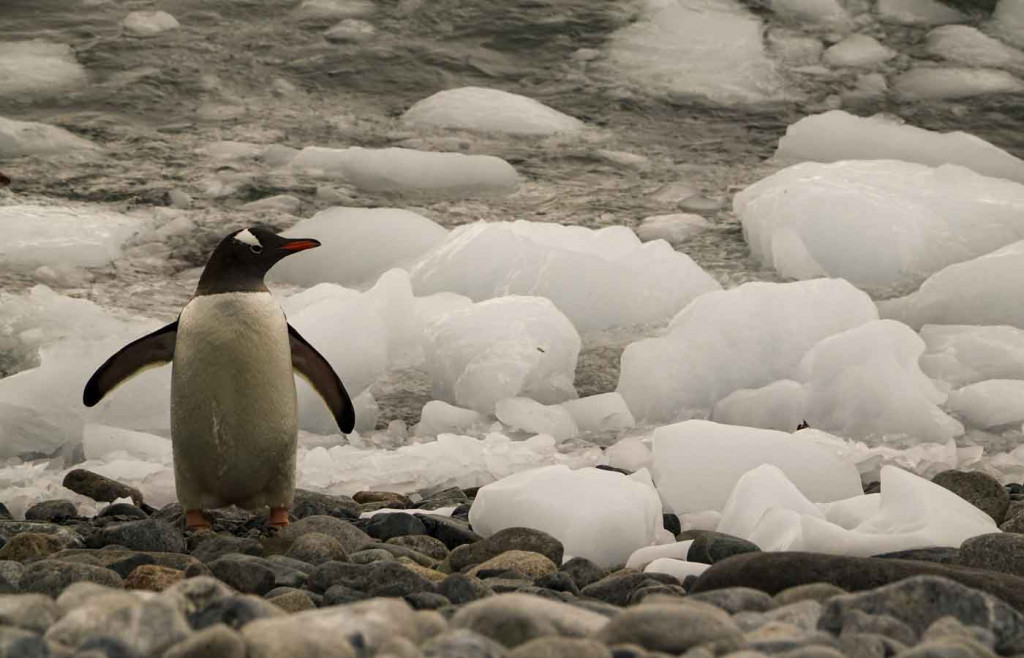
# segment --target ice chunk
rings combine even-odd
[[[146,220],[83,206],[57,206],[12,205],[0,207],[0,230],[6,237],[0,245],[0,263],[10,266],[31,267],[46,265],[69,267],[100,267],[117,258],[125,241],[146,225]]]
[[[736,480],[722,510],[722,516],[716,529],[717,531],[744,538],[751,537],[765,513],[772,508],[779,508],[816,518],[825,519],[824,514],[793,483],[780,468],[770,463],[766,463],[744,473]],[[758,544],[765,550],[771,550],[766,545]]]
[[[728,424],[792,432],[806,419],[806,392],[803,383],[787,379],[783,379],[757,389],[740,389],[723,398],[715,404],[711,418],[716,422]]]
[[[677,243],[682,242],[711,226],[710,222],[700,215],[685,213],[665,214],[645,218],[637,228],[635,233],[645,242],[658,239],[663,239],[670,243]]]
[[[443,315],[426,327],[424,347],[427,367],[433,380],[434,397],[484,413],[490,413],[498,401],[508,397],[527,396],[546,404],[553,404],[576,397],[573,380],[581,342],[578,334],[566,317],[546,298],[510,296],[486,301]]]
[[[1017,72],[1024,71],[1024,52],[1007,45],[983,33],[976,28],[965,25],[949,25],[936,28],[927,34],[926,41],[926,49],[931,54],[952,61],[970,66],[979,67],[1005,68]]]
[[[376,4],[369,0],[305,0],[293,11],[299,20],[335,20],[343,18],[357,18],[369,16],[376,11]]]
[[[0,401],[0,459],[16,458],[27,459],[55,455],[66,446],[74,447],[81,442],[84,422],[80,416],[65,410],[51,409],[46,412],[40,409]],[[0,396],[4,388],[0,387]]]
[[[154,435],[105,425],[89,424],[84,427],[83,442],[86,459],[97,460],[105,458],[116,453],[124,453],[134,458],[156,462],[170,463],[173,448],[169,439]]]
[[[999,0],[993,13],[992,30],[1001,38],[1018,46],[1024,47],[1024,0]]]
[[[949,264],[977,256],[1024,237],[1024,184],[982,176],[955,164],[933,168],[920,164],[890,160],[848,160],[828,164],[804,163],[787,168],[750,186],[734,197],[734,211],[740,217],[752,254],[787,277],[804,278],[826,274],[846,279],[858,287],[879,294],[906,289]]]
[[[768,33],[767,42],[773,55],[786,64],[792,66],[809,66],[818,64],[824,49],[822,42],[818,39],[785,29],[773,29]]]
[[[710,510],[722,510],[734,486],[743,474],[761,464],[771,464],[780,468],[805,496],[816,502],[829,502],[854,496],[862,492],[859,474],[854,466],[839,459],[834,450],[783,432],[718,424],[708,421],[692,420],[657,428],[653,436],[653,473],[658,490],[668,507],[677,514]]]
[[[621,439],[613,445],[607,448],[604,453],[608,459],[608,464],[613,467],[622,469],[632,472],[651,467],[653,458],[651,450],[642,438],[637,436],[629,436]]]
[[[154,36],[163,32],[179,28],[180,24],[173,16],[163,11],[131,11],[122,22],[125,32],[132,36],[145,37]]]
[[[956,388],[988,379],[1024,379],[1024,330],[1007,326],[924,325],[920,332],[927,346],[926,352],[919,360],[922,370],[932,378],[941,380]]]
[[[395,208],[346,208],[334,207],[321,211],[311,218],[302,220],[281,234],[287,237],[313,238],[321,241],[322,246],[297,258],[284,260],[271,270],[271,279],[307,286],[326,281],[348,286],[374,281],[386,270],[405,264],[443,241],[448,232],[433,221],[413,212]]]
[[[625,565],[627,569],[642,569],[655,560],[661,558],[668,558],[685,561],[693,540],[680,541],[668,544],[644,547],[636,550],[628,558]]]
[[[591,468],[574,470],[558,465],[522,472],[481,488],[470,510],[469,517],[474,530],[485,537],[509,527],[528,527],[544,531],[561,541],[565,550],[565,559],[584,557],[606,567],[624,563],[636,549],[655,543],[657,529],[661,529],[661,504],[653,487],[618,473]]]
[[[373,38],[377,31],[374,25],[366,21],[355,18],[351,18],[342,20],[327,30],[324,34],[324,38],[329,41],[336,42],[360,42]]]
[[[834,27],[843,27],[850,21],[849,16],[837,0],[770,0],[770,9],[782,18]]]
[[[573,416],[562,407],[557,405],[544,405],[529,398],[513,397],[498,401],[495,406],[495,415],[504,425],[514,430],[521,430],[536,434],[544,434],[552,436],[557,442],[561,442],[580,433]]]
[[[420,421],[415,427],[414,434],[418,436],[435,436],[446,433],[465,433],[471,428],[485,424],[488,420],[487,416],[473,410],[460,408],[438,400],[433,400],[426,403],[422,409]]]
[[[47,42],[39,40],[0,42],[0,97],[12,98],[24,95],[49,96],[60,94],[83,85],[88,81],[86,71],[76,60],[74,52],[68,45]]]
[[[983,68],[950,68],[916,67],[898,76],[893,83],[893,90],[903,96],[924,100],[965,98],[982,95],[1019,93],[1024,91],[1024,82],[1006,71]]]
[[[624,400],[617,392],[594,395],[564,402],[560,405],[572,416],[581,432],[597,432],[614,431],[630,428],[635,425],[635,421]]]
[[[712,565],[670,558],[658,558],[649,563],[644,569],[644,573],[659,573],[673,576],[681,581],[685,580],[688,576],[698,576],[708,569]]]
[[[1024,422],[1024,380],[991,379],[968,385],[950,393],[945,407],[954,413],[961,414],[970,425],[983,429]]]
[[[898,319],[915,328],[928,324],[976,324],[1009,325],[1024,329],[1024,305],[1006,302],[1017,297],[1024,284],[1024,241],[1019,241],[986,255],[949,266],[935,273],[922,284],[919,290],[907,296],[878,303],[882,316]]]
[[[871,36],[863,34],[853,34],[827,49],[822,56],[825,64],[835,67],[872,67],[889,60],[896,56],[897,52],[883,45]]]
[[[881,21],[906,25],[936,25],[940,24],[964,22],[966,18],[961,12],[936,0],[879,0],[876,8]]]
[[[879,513],[881,508],[881,494],[876,493],[856,496],[848,499],[818,505],[828,521],[846,529],[853,529]]]
[[[740,3],[733,0],[644,0],[641,19],[612,34],[607,61],[620,75],[634,83],[661,93],[684,96],[702,96],[719,103],[745,103],[779,99],[786,97],[781,78],[772,62],[765,54],[762,40],[763,23]]]
[[[550,298],[581,332],[612,327],[657,322],[669,317],[702,292],[721,289],[718,283],[685,255],[675,251],[664,241],[644,243],[627,227],[615,226],[597,230],[576,226],[520,221],[494,223],[478,222],[453,229],[446,241],[422,258],[410,272],[417,294],[451,291],[466,295],[477,301],[509,294],[527,294]]]
[[[627,346],[622,356],[618,390],[639,422],[661,422],[709,416],[715,403],[736,390],[759,387],[781,379],[791,378],[799,361],[810,347],[826,336],[846,330],[877,318],[877,309],[868,296],[845,281],[836,278],[785,284],[754,282],[730,290],[708,293],[696,299],[674,317],[665,336],[640,340]]]
[[[98,148],[90,141],[79,137],[61,128],[43,123],[12,120],[0,117],[0,157],[9,158],[30,155],[68,155],[74,153],[94,153]]]
[[[543,136],[561,133],[575,133],[583,129],[585,125],[581,121],[547,106],[531,98],[492,88],[472,87],[462,87],[438,92],[416,103],[403,114],[402,120],[409,124],[523,135]]]
[[[887,116],[859,117],[840,110],[831,111],[806,117],[787,127],[786,134],[780,141],[774,157],[781,162],[795,162],[809,160],[820,162],[834,162],[840,160],[866,160],[889,159],[935,166],[953,164],[964,166],[980,174],[1024,182],[1024,161],[980,138],[960,131],[940,133],[905,124]]]
[[[515,191],[519,184],[519,176],[509,163],[495,156],[420,151],[402,148],[367,149],[360,147],[337,149],[310,146],[301,150],[289,164],[294,172],[313,177],[342,180],[368,192],[418,192],[457,196],[468,196],[484,194],[505,194]]]

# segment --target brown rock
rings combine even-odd
[[[48,556],[63,549],[65,543],[55,535],[28,532],[24,532],[14,536],[9,542],[0,549],[0,560],[11,560],[21,562]]]
[[[133,589],[160,592],[184,579],[184,571],[152,564],[150,565],[141,565],[135,568],[124,581],[125,589]]]
[[[118,498],[130,497],[136,505],[141,506],[144,502],[142,494],[139,490],[106,477],[84,469],[75,469],[67,473],[62,483],[64,487],[97,501],[111,502]]]
[[[301,612],[307,610],[311,610],[316,608],[315,604],[307,595],[300,591],[296,590],[266,599],[286,612],[291,613]]]
[[[436,538],[425,535],[407,535],[387,539],[386,544],[408,548],[423,554],[438,561],[443,560],[448,556],[449,551],[445,544]]]
[[[422,566],[412,559],[407,557],[398,557],[397,562],[432,582],[442,582],[447,576],[447,574]]]
[[[510,550],[502,553],[476,566],[467,573],[471,576],[476,576],[483,570],[515,570],[533,580],[548,575],[557,571],[557,566],[549,559],[541,554],[528,551]]]
[[[388,507],[398,509],[407,509],[413,507],[412,501],[405,495],[398,493],[382,491],[359,491],[352,497],[355,502],[360,504],[373,503],[386,503]]]

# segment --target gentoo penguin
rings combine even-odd
[[[246,508],[270,506],[270,525],[286,526],[295,486],[297,430],[297,405],[293,369],[306,378],[329,406],[342,432],[351,432],[355,422],[353,406],[345,388],[328,362],[287,323],[284,313],[263,282],[265,273],[283,257],[320,245],[313,239],[287,239],[256,227],[234,232],[222,240],[210,257],[193,296],[180,313],[176,321],[125,346],[98,368],[84,388],[83,403],[91,408],[121,382],[151,366],[172,362],[171,427],[177,496],[185,510],[189,529],[209,527],[201,511],[233,504]]]

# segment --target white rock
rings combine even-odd
[[[494,223],[479,222],[455,228],[446,240],[412,267],[411,275],[417,295],[451,290],[478,301],[509,294],[535,295],[550,298],[581,332],[607,328],[663,321],[701,293],[721,288],[717,282],[685,255],[673,250],[667,243],[656,241],[644,244],[627,227],[615,226],[597,230],[576,226],[519,221]]]
[[[11,158],[29,155],[68,155],[76,153],[91,153],[97,150],[96,145],[90,141],[79,137],[61,128],[43,123],[12,120],[0,117],[0,157]]]
[[[950,393],[946,406],[951,412],[962,415],[970,425],[984,429],[1013,424],[1019,425],[1024,419],[1024,380],[991,379],[968,385]]]
[[[578,334],[566,317],[546,298],[510,296],[482,302],[444,315],[425,327],[425,343],[426,365],[434,384],[434,397],[484,413],[490,413],[500,399],[525,395],[545,404],[553,404],[576,397],[573,381],[581,342]]]
[[[825,64],[835,67],[870,67],[875,66],[891,59],[897,55],[896,51],[883,45],[871,36],[863,34],[853,34],[824,51],[823,60]]]
[[[693,540],[680,541],[668,544],[644,547],[636,550],[629,557],[626,562],[626,568],[633,569],[643,569],[654,560],[661,558],[668,558],[685,561]]]
[[[612,34],[608,54],[608,62],[622,77],[639,86],[661,93],[685,96],[699,95],[721,103],[746,103],[785,98],[781,79],[773,63],[764,52],[761,21],[739,3],[732,0],[645,0],[640,19]],[[730,47],[722,50],[722,43],[728,43]]]
[[[879,294],[907,289],[948,264],[977,256],[1024,237],[1024,184],[982,176],[960,166],[946,165],[937,168],[892,160],[847,160],[827,164],[804,163],[787,168],[752,185],[734,197],[734,210],[741,220],[752,254],[787,277],[810,278],[825,275],[844,278],[861,288]]]
[[[624,399],[616,392],[598,394],[561,403],[562,407],[571,415],[581,432],[600,432],[621,430],[630,428],[635,425],[635,421]]]
[[[580,433],[573,417],[563,407],[556,405],[544,405],[529,398],[513,397],[500,400],[496,403],[494,412],[496,417],[506,426],[514,430],[521,430],[535,434],[545,434],[553,437],[559,443]]]
[[[72,50],[68,45],[47,42],[39,40],[26,41],[0,42],[0,96],[10,98],[26,95],[39,96],[51,96],[61,94],[85,84],[88,78],[84,67],[78,63]]]
[[[767,42],[774,56],[790,66],[808,66],[818,64],[824,49],[822,42],[818,39],[787,30],[779,29],[773,29],[768,33]]]
[[[835,0],[771,0],[769,5],[772,11],[782,18],[828,26],[842,26],[848,23],[850,19],[843,7]]]
[[[740,389],[720,400],[714,406],[711,419],[720,423],[792,432],[806,419],[806,394],[804,384],[786,378],[757,389]]]
[[[635,436],[622,438],[604,451],[610,466],[633,472],[645,468],[650,469],[653,461],[653,456],[649,447],[641,437]]]
[[[925,100],[966,98],[980,95],[1018,93],[1024,91],[1024,82],[1006,71],[982,68],[947,68],[917,67],[898,76],[893,84],[894,91],[903,96]]]
[[[377,30],[372,24],[366,21],[355,18],[351,18],[342,20],[327,30],[324,34],[324,38],[333,42],[360,42],[373,38],[376,34]]]
[[[348,18],[359,18],[368,16],[376,12],[376,4],[369,0],[305,0],[294,10],[295,16],[301,20],[307,19],[314,20],[326,20]]]
[[[786,135],[780,139],[774,158],[782,162],[796,162],[810,160],[821,162],[834,162],[840,160],[899,160],[934,166],[945,164],[961,165],[983,175],[1024,182],[1024,161],[980,138],[960,131],[939,133],[903,123],[887,116],[859,117],[840,110],[826,112],[806,117],[787,127]]]
[[[310,146],[301,150],[288,164],[295,173],[309,176],[344,181],[369,192],[419,192],[459,196],[489,194],[505,194],[513,191],[519,186],[519,176],[509,163],[495,156],[420,151],[401,148],[367,149],[360,147],[337,149]]]
[[[876,9],[882,21],[907,25],[933,25],[964,22],[966,19],[962,13],[955,9],[936,0],[879,0]]]
[[[1007,325],[1024,328],[1024,305],[1007,303],[1008,299],[1014,299],[1024,285],[1024,241],[1019,241],[985,255],[948,266],[929,277],[916,292],[904,297],[880,302],[879,311],[883,316],[900,320],[916,329],[926,324],[974,324]]]
[[[447,230],[429,219],[413,212],[395,208],[344,208],[334,207],[322,211],[310,218],[302,220],[281,234],[286,237],[318,239],[323,245],[296,258],[286,259],[274,267],[269,280],[309,286],[325,281],[350,286],[374,281],[388,269],[405,265],[442,242],[448,234]]]
[[[636,232],[640,239],[646,242],[658,239],[663,239],[670,243],[677,243],[682,242],[711,226],[710,222],[700,215],[685,213],[671,214],[646,217],[637,228]]]
[[[636,549],[655,543],[656,529],[661,529],[661,504],[653,487],[618,473],[589,468],[572,471],[564,466],[550,466],[520,473],[483,487],[479,490],[469,513],[470,521],[475,531],[485,537],[509,527],[528,527],[544,531],[561,541],[565,550],[565,560],[575,557],[585,557],[605,567],[624,563]]]
[[[174,16],[163,11],[132,11],[123,19],[122,24],[125,31],[132,36],[148,37],[181,27],[179,23]]]
[[[955,388],[990,379],[1024,379],[1024,330],[1007,326],[926,325],[921,328],[920,333],[927,346],[926,352],[919,360],[922,370],[931,377],[943,381]]]
[[[983,33],[976,28],[965,25],[949,25],[936,28],[927,34],[926,41],[926,49],[931,54],[952,61],[970,66],[979,67],[1005,68],[1017,72],[1024,71],[1024,52],[1003,43]]]
[[[660,494],[668,507],[677,514],[723,509],[735,484],[745,472],[762,464],[772,464],[782,470],[804,495],[817,502],[826,502],[848,498],[861,492],[860,478],[855,467],[840,460],[832,449],[804,441],[800,437],[776,431],[724,425],[707,421],[693,420],[657,428],[653,436],[653,475]]]
[[[581,121],[547,106],[531,98],[496,89],[479,87],[462,87],[442,91],[417,102],[402,115],[402,120],[408,124],[520,135],[546,136],[561,133],[577,133],[585,127]]]
[[[771,283],[748,283],[727,291],[717,291],[700,296],[674,317],[663,337],[643,339],[627,346],[622,357],[618,390],[638,421],[654,423],[709,416],[715,403],[737,390],[759,387],[781,379],[791,378],[799,361],[810,347],[827,336],[878,318],[876,307],[867,296],[843,280],[832,279],[783,284]]]
[[[418,436],[435,436],[446,433],[464,433],[475,426],[482,425],[487,422],[487,417],[473,410],[460,408],[438,400],[433,400],[426,403],[422,409],[420,421],[415,427],[414,434]]]
[[[669,558],[658,558],[647,565],[644,569],[644,573],[659,573],[673,576],[681,581],[690,575],[698,576],[708,569],[712,565]]]

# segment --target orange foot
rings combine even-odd
[[[186,528],[192,530],[209,530],[211,527],[209,522],[203,514],[201,510],[197,509],[186,510]]]
[[[289,525],[289,519],[288,512],[286,507],[274,507],[270,509],[269,525],[273,527],[284,527]]]

